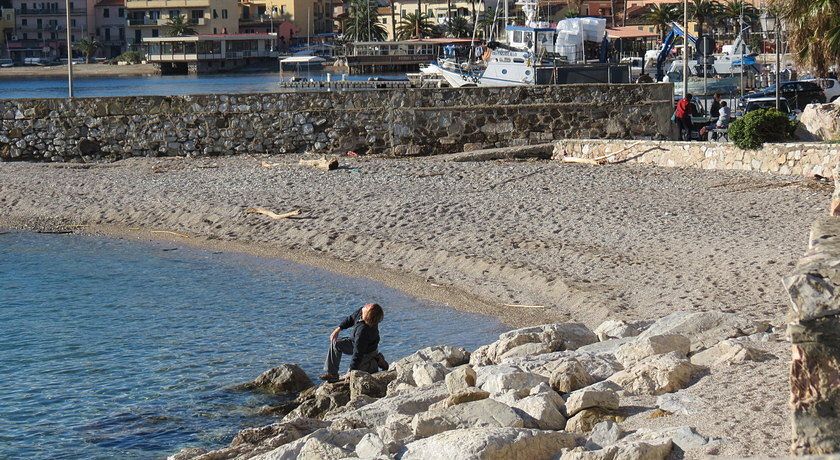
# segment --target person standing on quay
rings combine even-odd
[[[679,131],[679,140],[687,141],[691,141],[691,133],[693,126],[691,116],[693,115],[694,109],[693,104],[691,104],[692,94],[689,93],[677,103],[675,114],[675,118]]]

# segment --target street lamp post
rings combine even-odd
[[[780,108],[780,73],[781,61],[780,56],[781,40],[780,36],[781,34],[780,19],[768,11],[763,13],[761,18],[763,24],[764,32],[767,33],[772,29],[774,34],[775,50],[775,73],[774,77],[775,83],[775,106],[778,111]]]
[[[683,38],[684,43],[683,48],[683,77],[682,75],[683,83],[683,98],[687,97],[688,91],[688,22],[688,0],[684,0],[684,20],[683,25],[684,29]]]
[[[66,14],[66,35],[68,64],[68,98],[73,100],[74,94],[73,88],[72,47],[71,22],[70,16],[71,14],[70,4],[70,0],[65,0]]]

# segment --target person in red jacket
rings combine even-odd
[[[690,141],[691,139],[691,132],[693,128],[691,116],[693,115],[694,107],[691,103],[692,98],[692,94],[689,93],[676,104],[675,117],[679,132],[679,140]]]

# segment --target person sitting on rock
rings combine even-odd
[[[388,365],[382,354],[378,352],[378,346],[380,339],[378,325],[384,318],[384,313],[382,307],[375,303],[368,303],[343,320],[330,336],[330,346],[324,367],[325,373],[319,377],[327,381],[337,381],[342,354],[352,355],[350,366],[349,370],[358,370],[370,373],[376,373],[380,368],[387,371]],[[338,338],[340,331],[353,327],[350,337]]]

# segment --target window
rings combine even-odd
[[[159,30],[157,29],[152,29],[151,34],[152,32],[152,37],[159,37]]]
[[[54,33],[50,33],[50,38],[53,40],[57,39],[56,38],[56,34],[53,32]]]
[[[110,16],[110,9],[108,8],[104,8],[103,11],[103,17],[105,18],[109,18]]]
[[[125,12],[124,8],[118,8],[118,16],[119,18],[123,18],[125,16]]]
[[[119,39],[120,41],[124,41],[125,39],[125,29],[124,27],[120,27],[119,30]]]
[[[227,19],[228,17],[228,13],[227,9],[222,9],[222,17],[223,19]]]
[[[43,22],[40,18],[36,20],[37,26],[39,29],[43,27]]]
[[[27,40],[28,39],[28,35],[27,33],[23,33],[23,37],[22,38],[23,40]]]
[[[96,33],[95,33],[98,38],[100,35],[100,28],[96,28]]]
[[[213,28],[213,33],[214,35],[217,34],[217,28]]]
[[[203,17],[203,10],[192,10],[191,13],[191,18],[194,20],[202,19]]]
[[[74,19],[71,20],[71,25],[72,27],[76,27],[76,20]]]
[[[21,25],[23,26],[27,26],[28,25],[27,23],[27,19],[22,19],[21,21]]]
[[[43,37],[41,32],[40,32],[37,33],[37,37],[40,41]]]
[[[217,9],[213,9],[212,12],[212,18],[214,19],[218,19]]]
[[[181,15],[180,12],[180,10],[171,10],[167,13],[169,14],[169,18],[171,19],[182,16]]]
[[[104,31],[104,37],[106,41],[110,41],[111,39],[111,29],[109,28],[105,28]]]
[[[522,41],[523,35],[522,31],[514,31],[513,40],[513,41],[517,43],[521,43]]]
[[[75,3],[71,2],[69,4],[70,9],[73,10],[74,8],[74,4]]]

